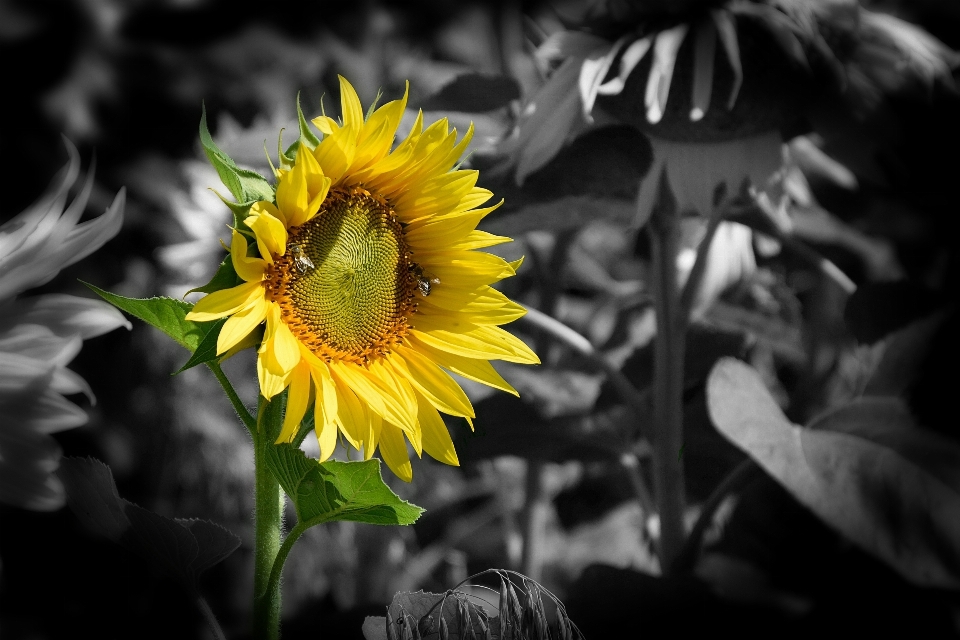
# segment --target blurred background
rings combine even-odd
[[[528,256],[520,275],[504,284],[510,296],[550,313],[585,336],[640,387],[648,385],[652,321],[643,235],[626,229],[640,178],[652,163],[649,141],[624,125],[595,128],[518,186],[498,149],[547,75],[532,51],[549,35],[580,19],[591,3],[559,0],[476,2],[366,0],[275,5],[221,0],[0,0],[0,83],[5,90],[0,128],[1,224],[38,199],[67,157],[62,135],[78,146],[85,167],[97,172],[87,215],[100,215],[123,185],[128,189],[124,227],[115,239],[38,290],[89,295],[78,279],[126,296],[181,295],[208,280],[222,258],[230,214],[210,188],[223,190],[199,147],[197,129],[203,104],[216,142],[240,164],[269,175],[265,151],[276,158],[276,132],[285,127],[286,145],[296,138],[296,96],[308,117],[339,110],[337,74],[347,76],[366,105],[399,97],[410,81],[410,105],[431,120],[448,116],[461,132],[471,120],[478,129],[467,162],[482,169],[481,182],[508,202],[481,227],[517,239],[499,250],[507,259]],[[283,587],[285,636],[359,637],[364,615],[380,615],[397,590],[442,591],[491,566],[520,570],[576,602],[585,569],[597,563],[651,577],[660,572],[650,544],[652,523],[637,502],[621,453],[647,455],[625,423],[624,409],[596,367],[560,348],[526,324],[513,327],[546,363],[536,371],[497,365],[524,397],[520,402],[463,382],[478,411],[475,433],[459,420],[448,421],[463,467],[414,460],[414,483],[388,479],[396,493],[428,510],[409,528],[336,523],[310,529],[287,563]],[[247,435],[209,372],[197,367],[172,378],[188,354],[157,332],[137,323],[88,342],[70,367],[89,381],[98,403],[76,400],[92,417],[86,426],[56,435],[66,455],[96,457],[110,465],[123,497],[169,517],[213,519],[242,537],[244,546],[205,576],[202,587],[229,637],[244,637],[248,624],[252,550],[252,450]],[[806,169],[803,141],[794,145],[794,175],[804,174],[809,206],[796,215],[802,238],[878,301],[862,322],[882,335],[952,298],[956,279],[956,151],[960,136],[956,95],[940,88],[932,98],[917,88],[868,117],[873,163],[850,165],[854,186]],[[703,376],[719,355],[743,356],[760,369],[792,419],[800,423],[855,388],[868,354],[844,320],[845,293],[810,262],[748,235],[752,258],[718,274],[690,337],[688,368]],[[68,509],[39,514],[0,506],[0,634],[5,638],[55,638],[96,629],[99,637],[203,637],[201,619],[173,581],[153,571],[139,558],[84,531]],[[737,525],[748,531],[728,547],[750,560],[750,588],[733,600],[779,620],[842,589],[825,586],[831,570],[871,577],[908,607],[922,599],[861,553],[847,549],[772,482],[756,488],[756,507]],[[691,512],[745,456],[716,433],[706,416],[702,386],[691,385],[687,399],[685,459]],[[864,2],[921,25],[954,49],[960,47],[960,10],[951,2]],[[719,621],[733,619],[700,585],[646,586],[636,598],[661,607],[660,620],[691,606],[707,607]],[[928,425],[956,438],[956,423],[941,416],[946,380],[931,374],[916,401]],[[248,405],[257,398],[252,353],[230,360],[224,367]],[[951,367],[958,342],[951,328],[927,369]],[[441,90],[466,74],[481,74],[488,83],[474,95]],[[833,150],[849,159],[866,153],[860,139]],[[879,603],[872,591],[861,602],[864,610]],[[623,593],[637,581],[618,573]],[[584,194],[606,213],[592,216]]]

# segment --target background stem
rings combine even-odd
[[[653,415],[654,443],[653,466],[655,494],[660,520],[660,560],[662,572],[667,573],[682,550],[685,536],[684,520],[685,496],[682,455],[683,437],[683,395],[685,332],[685,320],[682,316],[676,264],[680,239],[680,218],[664,170],[660,178],[658,201],[652,214],[648,228],[651,238],[653,286],[657,330],[654,339]]]
[[[543,476],[545,464],[542,460],[534,459],[527,459],[525,503],[522,515],[522,529],[523,543],[521,559],[521,573],[536,581],[541,579],[543,531],[544,487]]]

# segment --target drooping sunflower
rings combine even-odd
[[[120,191],[104,214],[80,223],[94,185],[92,169],[75,198],[69,202],[69,193],[80,173],[80,157],[74,145],[65,139],[69,160],[49,191],[28,208],[0,226],[0,503],[37,511],[52,511],[63,506],[66,496],[62,484],[55,474],[61,457],[61,448],[51,434],[82,426],[90,418],[84,410],[65,397],[83,392],[92,404],[95,399],[88,382],[66,367],[81,349],[83,341],[130,324],[117,309],[103,301],[59,293],[22,295],[52,280],[61,270],[91,254],[118,233],[123,223],[125,191]]]
[[[455,168],[472,135],[472,126],[458,143],[445,118],[424,128],[420,112],[408,136],[392,149],[407,97],[383,105],[365,117],[354,87],[340,77],[342,122],[323,115],[311,121],[325,136],[313,149],[303,138],[291,168],[278,170],[275,202],[255,202],[240,228],[233,231],[230,249],[233,264],[243,284],[210,294],[199,301],[187,318],[199,322],[226,317],[216,348],[222,354],[239,344],[263,322],[266,326],[257,355],[261,394],[269,399],[289,388],[280,442],[292,440],[312,399],[321,461],[331,457],[339,435],[369,458],[378,447],[385,462],[398,477],[411,481],[412,471],[404,436],[417,452],[457,466],[455,447],[438,411],[470,420],[474,415],[470,401],[448,371],[514,394],[515,390],[490,366],[489,359],[534,364],[539,358],[518,339],[498,326],[522,317],[526,310],[489,285],[514,274],[519,264],[477,250],[511,240],[475,229],[479,221],[500,205],[479,208],[494,194],[476,186],[478,172]]]

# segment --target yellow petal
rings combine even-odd
[[[413,349],[398,346],[395,351],[403,359],[397,358],[395,363],[398,367],[405,368],[405,372],[410,382],[422,396],[426,397],[434,407],[449,414],[464,417],[474,417],[475,413],[469,399],[457,383],[436,364]]]
[[[268,368],[264,366],[264,359],[261,353],[257,360],[258,379],[261,393],[265,399],[270,399],[281,393],[286,386],[286,376],[273,373]]]
[[[224,323],[217,340],[217,356],[228,351],[245,339],[266,318],[267,304],[263,297],[256,299],[251,306],[233,315]]]
[[[361,430],[367,418],[365,408],[350,387],[335,382],[335,389],[337,396],[337,423],[348,442],[358,451],[362,445],[363,435]]]
[[[262,342],[263,332],[258,327],[239,342],[230,348],[217,359],[220,364],[244,350],[256,347]]]
[[[484,248],[501,244],[512,241],[510,237],[499,236],[480,230],[475,230],[468,234],[465,238],[449,248],[455,250],[472,250]]]
[[[362,106],[358,96],[352,85],[342,76],[338,76],[339,80],[341,96],[341,108],[344,127],[352,127],[355,131],[360,131],[364,123],[364,115]]]
[[[492,307],[482,300],[464,305],[458,310],[446,309],[434,303],[433,298],[433,290],[430,297],[419,302],[418,317],[433,316],[443,316],[445,321],[456,322],[460,321],[476,325],[503,325],[514,321],[526,315],[526,309],[520,305],[512,302]]]
[[[281,317],[280,307],[275,303],[270,303],[266,313],[266,330],[263,343],[259,351],[266,357],[265,363],[271,371],[277,374],[285,374],[291,371],[301,360],[300,344]]]
[[[353,161],[356,150],[356,134],[351,128],[340,128],[327,135],[314,152],[315,158],[321,167],[325,176],[329,177],[333,184],[337,184],[342,178]]]
[[[414,431],[407,433],[419,455],[421,448],[419,434],[415,431],[417,407],[417,402],[414,390],[408,380],[408,376],[398,375],[396,369],[391,366],[393,358],[379,362],[375,361],[370,364],[367,371],[386,387],[390,389],[394,397],[401,403],[404,413],[409,416],[414,427]]]
[[[308,200],[308,194],[305,163],[299,159],[292,169],[279,181],[276,192],[277,206],[283,213],[288,227],[298,226],[306,221]],[[312,155],[304,151],[303,156]]]
[[[245,223],[256,235],[258,247],[263,258],[272,264],[274,255],[284,255],[287,239],[287,233],[284,222],[262,206],[259,211],[255,212],[255,208],[262,203],[257,203],[251,209],[250,215],[245,219]]]
[[[385,422],[381,427],[379,447],[384,461],[395,475],[406,482],[412,481],[413,473],[405,441],[401,430],[395,426]]]
[[[501,205],[502,201],[495,206],[463,212],[455,215],[427,218],[425,222],[410,224],[405,231],[405,238],[413,250],[424,248],[449,247],[464,238],[477,227],[484,217]]]
[[[363,452],[364,460],[370,460],[376,450],[380,438],[383,421],[379,415],[371,411],[367,411],[365,420],[361,427],[361,432],[365,434],[363,441]]]
[[[247,240],[242,234],[233,229],[230,251],[231,251],[231,259],[235,270],[242,279],[248,282],[261,282],[268,262],[260,258],[252,257],[247,256],[248,246]]]
[[[423,450],[434,459],[452,466],[459,466],[459,462],[454,445],[446,426],[438,412],[426,399],[421,397],[420,399],[418,416],[423,435]]]
[[[200,300],[186,316],[187,320],[195,322],[205,322],[218,319],[235,313],[251,305],[259,298],[263,298],[264,290],[259,282],[247,282],[235,287],[211,293]]]
[[[305,153],[301,155],[298,153],[297,163],[302,166],[306,179],[308,191],[308,196],[311,201],[311,205],[308,210],[312,208],[312,202],[316,200],[322,202],[325,198],[330,185],[330,179],[324,175],[321,167],[312,153]]]
[[[468,358],[485,359],[489,360],[496,359],[523,364],[540,364],[539,358],[521,341],[504,330],[494,326],[476,326],[462,333],[439,329],[428,331],[410,330],[410,337],[431,347]]]
[[[258,215],[262,213],[267,213],[281,221],[287,227],[287,222],[282,211],[275,205],[271,202],[264,201],[260,201],[253,204],[250,209],[250,214],[254,214]],[[281,180],[289,171],[278,171]]]
[[[310,399],[311,378],[310,373],[310,367],[303,361],[294,368],[289,378],[289,388],[284,418],[280,434],[276,441],[277,444],[284,442],[291,442],[297,434]]]
[[[315,429],[320,449],[320,461],[322,462],[330,458],[336,447],[337,441],[337,430],[336,419],[338,407],[336,388],[325,363],[318,361],[315,363],[311,360],[311,370],[316,390],[315,411]]]
[[[405,405],[396,397],[395,392],[388,387],[376,376],[372,375],[362,367],[351,363],[341,362],[330,366],[331,373],[339,383],[352,389],[363,402],[384,419],[395,424],[411,433],[415,432],[415,415],[410,415]]]
[[[442,367],[458,375],[487,385],[500,390],[505,391],[519,397],[519,393],[508,383],[506,382],[487,360],[470,358],[457,355],[431,347],[423,343],[417,343],[414,348]]]

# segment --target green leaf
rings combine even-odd
[[[304,116],[300,106],[299,93],[297,94],[297,111],[300,135],[300,141],[305,142],[314,150],[320,143],[320,139],[314,134]]]
[[[211,323],[196,323],[185,319],[186,314],[192,309],[193,305],[180,300],[164,297],[157,297],[145,299],[129,298],[105,291],[91,284],[84,282],[84,284],[107,301],[120,309],[162,331],[188,350],[194,352],[210,329]]]
[[[67,494],[68,505],[86,527],[94,532],[115,542],[119,541],[124,532],[130,527],[130,523],[123,509],[123,502],[119,495],[111,472],[108,466],[101,461],[91,458],[65,457],[61,462],[57,475],[63,483]]]
[[[202,286],[187,291],[187,294],[196,292],[205,293],[211,293],[217,291],[234,287],[242,282],[236,272],[230,255],[228,254],[222,261],[214,275],[208,283]]]
[[[144,558],[168,574],[178,579],[187,590],[195,593],[201,573],[223,560],[239,547],[241,540],[224,527],[205,520],[173,520],[147,510],[120,497],[109,467],[97,459],[63,458],[58,474],[66,489],[70,508],[84,524],[97,533],[121,545]]]
[[[264,178],[254,171],[240,168],[232,159],[217,146],[209,132],[206,119],[205,107],[204,105],[199,130],[200,140],[205,153],[220,177],[222,182],[240,203],[263,200],[271,202],[275,199],[274,189]]]
[[[341,520],[387,525],[411,525],[424,510],[401,499],[382,481],[379,459],[353,462],[330,461],[323,463],[307,458],[303,452],[288,443],[268,447],[267,461],[282,487],[294,503],[300,521],[313,524]]]
[[[833,411],[804,428],[790,424],[756,372],[743,362],[727,358],[718,363],[708,380],[707,390],[709,414],[720,432],[750,456],[799,501],[830,526],[916,584],[927,587],[957,589],[960,585],[960,462],[960,445],[914,424],[906,405],[897,398],[864,398]]]
[[[217,351],[217,346],[219,334],[227,319],[223,318],[212,323],[203,323],[203,325],[210,325],[194,352],[185,364],[172,375],[176,375],[197,365],[216,360],[218,356]]]

